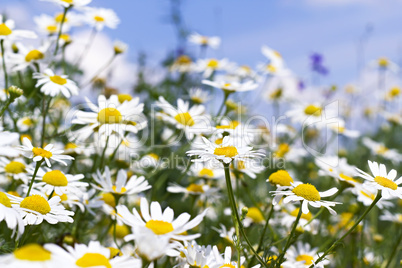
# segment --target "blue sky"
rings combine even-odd
[[[241,64],[255,65],[264,59],[260,52],[261,45],[265,44],[279,51],[285,59],[289,67],[302,77],[308,78],[308,56],[313,52],[324,53],[326,65],[330,68],[330,74],[325,82],[342,84],[354,80],[357,74],[356,61],[357,42],[369,24],[373,29],[370,34],[365,49],[365,61],[383,56],[385,56],[398,62],[402,60],[402,17],[400,13],[402,3],[395,0],[384,1],[366,0],[283,0],[279,1],[269,0],[238,1],[234,0],[185,0],[182,5],[182,11],[187,28],[208,35],[217,35],[222,37],[222,45],[220,49],[209,54],[211,56],[226,57]],[[172,26],[167,23],[170,9],[170,0],[93,0],[91,6],[113,8],[121,19],[118,29],[105,31],[113,39],[120,39],[131,45],[130,57],[134,62],[137,51],[146,51],[152,61],[158,61],[176,46],[175,34]],[[2,0],[0,11],[8,10],[12,14],[18,14],[16,21],[26,24],[32,23],[30,14],[51,13],[57,10],[55,5],[37,0]]]

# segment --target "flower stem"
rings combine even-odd
[[[8,99],[4,105],[3,106],[0,112],[0,117],[2,117],[4,113],[7,109],[11,103],[11,98],[8,98]]]
[[[244,228],[239,215],[234,197],[230,176],[229,164],[223,164],[224,166],[225,176],[227,187],[229,199],[232,209],[234,215],[234,219],[233,219],[235,227],[237,226],[242,236],[246,242],[248,246],[254,255],[260,263],[264,267],[268,268],[268,266],[261,258],[255,250],[246,235],[244,231]],[[237,238],[240,239],[240,237]]]
[[[46,121],[46,117],[50,106],[51,98],[50,96],[48,103],[46,105],[46,95],[44,95],[43,98],[42,115],[43,113],[42,128],[41,145],[42,149],[44,146],[45,139]]]
[[[8,89],[8,76],[6,66],[5,57],[4,40],[3,38],[2,40],[0,40],[1,53],[2,57],[2,63],[4,75],[5,85],[5,89]],[[7,93],[6,96],[8,96]]]
[[[28,192],[27,193],[26,197],[28,197],[32,188],[33,184],[34,181],[40,166],[42,164],[43,160],[43,159],[40,161],[36,162],[36,166],[31,180],[29,184]]]
[[[325,258],[340,242],[354,230],[363,219],[370,211],[376,204],[381,198],[381,191],[378,191],[377,195],[373,202],[372,203],[362,215],[349,230],[349,231],[345,233],[342,237],[337,240],[325,251],[323,255],[318,258],[315,262],[317,264]],[[314,266],[314,264],[309,267],[309,268],[313,268]]]
[[[224,107],[227,100],[230,94],[230,92],[228,91],[224,91],[224,98],[222,103],[218,111],[217,116],[218,118],[221,115],[223,108]]]
[[[59,41],[62,33],[62,29],[65,21],[66,15],[71,6],[67,7],[65,7],[64,10],[62,19],[60,25],[60,27],[56,41],[56,47],[54,52],[54,56],[58,54],[57,53],[59,48]]]
[[[290,246],[293,238],[294,237],[297,226],[302,214],[302,202],[301,200],[299,211],[295,221],[293,225],[292,229],[285,246],[283,250],[283,251],[278,259],[277,266],[279,268],[286,252]]]
[[[385,268],[391,267],[390,266],[390,265],[394,258],[397,252],[398,247],[402,240],[402,231],[400,231],[400,233],[399,238],[398,238],[392,251],[385,266]]]

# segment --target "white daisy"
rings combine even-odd
[[[248,176],[253,179],[255,179],[259,173],[263,172],[265,169],[260,160],[254,159],[253,160],[247,161],[237,160],[233,161],[233,166],[230,167],[234,168],[237,171]]]
[[[208,92],[201,90],[203,89],[197,88],[191,88],[189,92],[190,99],[196,104],[201,104],[206,102],[211,98],[208,93]]]
[[[232,250],[229,246],[225,248],[224,256],[222,257],[218,250],[218,249],[215,245],[212,250],[215,258],[215,264],[212,265],[211,268],[230,267],[238,267],[238,266],[237,262],[233,261],[231,261],[232,255]],[[245,258],[242,256],[240,259],[240,266],[245,260]],[[252,267],[259,267],[259,265]]]
[[[263,71],[267,73],[271,73],[275,74],[275,73],[284,69],[285,65],[284,66],[284,61],[280,53],[275,50],[264,45],[261,49],[262,54],[268,59],[269,63],[265,65],[264,66]]]
[[[27,116],[25,116],[20,118],[17,121],[17,125],[18,129],[22,132],[24,132],[35,126],[36,121],[38,120]]]
[[[183,73],[195,71],[196,66],[190,56],[186,55],[179,55],[174,61],[172,65],[170,66],[169,70],[172,72],[179,71],[177,72]]]
[[[375,155],[379,155],[385,158],[390,160],[395,163],[398,163],[402,161],[402,154],[401,154],[395,149],[387,148],[384,143],[378,142],[375,141],[367,137],[364,137],[362,141],[365,146]]]
[[[184,130],[186,137],[191,140],[197,134],[203,134],[210,133],[212,129],[208,124],[210,123],[210,117],[205,112],[205,107],[202,105],[194,105],[190,108],[188,102],[184,102],[181,98],[177,100],[177,108],[173,106],[169,103],[161,96],[157,102],[156,101],[156,106],[163,110],[155,115],[163,119],[163,120],[175,125],[177,129]]]
[[[87,182],[80,181],[85,178],[83,174],[78,174],[74,175],[70,174],[66,174],[59,170],[52,170],[48,168],[42,169],[40,167],[34,180],[40,180],[40,182],[34,182],[33,187],[41,190],[44,194],[49,195],[54,191],[56,195],[61,195],[69,193],[79,193],[81,192],[80,188],[89,186]],[[34,169],[32,168],[28,171],[32,174],[34,173]]]
[[[47,166],[51,167],[50,160],[50,159],[54,161],[59,162],[67,166],[67,163],[63,160],[73,160],[74,158],[70,156],[66,155],[60,155],[65,151],[54,149],[54,148],[53,144],[50,144],[46,145],[44,149],[43,149],[39,147],[33,147],[32,143],[31,142],[28,138],[24,137],[22,142],[23,144],[20,148],[21,150],[25,152],[25,156],[29,158],[32,158],[34,162],[45,161],[47,165]]]
[[[18,53],[11,53],[9,56],[9,61],[12,66],[12,71],[20,71],[25,69],[28,67],[33,65],[34,63],[39,64],[45,60],[47,56],[47,52],[50,46],[50,42],[46,42],[39,47],[35,48],[32,46],[27,47],[20,43],[17,43],[16,45],[18,49]]]
[[[199,144],[199,149],[187,151],[187,155],[191,156],[196,155],[200,158],[191,160],[194,162],[202,162],[209,161],[214,159],[222,161],[227,164],[234,160],[238,160],[247,161],[251,158],[259,157],[263,157],[264,155],[262,152],[254,151],[252,147],[246,146],[241,146],[245,143],[238,139],[234,139],[228,136],[223,138],[221,145],[214,143],[203,137],[204,144]]]
[[[67,98],[69,98],[73,95],[78,95],[78,88],[76,84],[72,80],[68,79],[68,75],[55,75],[51,69],[47,69],[42,73],[34,73],[33,78],[37,79],[36,87],[41,87],[40,91],[47,95],[53,97],[61,93]]]
[[[75,117],[72,122],[74,124],[85,125],[84,127],[76,131],[75,136],[83,141],[96,132],[101,136],[108,136],[112,134],[116,134],[123,139],[125,132],[137,133],[140,130],[146,127],[147,121],[143,112],[144,104],[140,103],[138,96],[129,101],[127,100],[122,103],[120,103],[117,95],[113,95],[108,99],[103,95],[98,96],[98,106],[94,104],[88,99],[86,97],[87,104],[90,110],[89,112],[83,111],[77,112]]]
[[[191,267],[207,268],[212,267],[215,263],[215,257],[212,252],[212,248],[210,245],[206,246],[202,246],[198,245],[196,241],[191,241],[191,244],[184,240],[184,247],[185,248],[181,249],[181,254],[183,254],[184,255],[185,263]]]
[[[213,227],[211,228],[213,229],[219,233],[219,236],[227,241],[232,244],[234,244],[233,238],[235,234],[235,228],[233,227],[231,227],[228,231],[225,225],[221,224],[220,225],[220,229]]]
[[[25,185],[28,181],[27,175],[27,165],[23,159],[19,159],[19,158],[11,160],[8,159],[4,157],[0,157],[0,173],[4,173],[5,175],[10,177],[14,179],[15,180],[22,180]]]
[[[191,174],[196,177],[200,177],[204,179],[219,179],[224,178],[224,170],[223,170],[220,162],[216,161],[207,161],[203,163],[199,162],[195,162],[191,167]]]
[[[359,184],[357,184],[351,191],[353,194],[357,196],[357,201],[363,203],[363,205],[367,207],[371,205],[375,199],[377,190],[364,184],[363,185]],[[384,199],[380,199],[376,204],[377,207],[381,209],[385,208],[389,208],[394,206],[392,202]]]
[[[286,196],[282,202],[286,204],[292,201],[292,203],[302,201],[302,213],[306,214],[310,213],[309,212],[308,204],[316,208],[324,207],[328,209],[331,214],[336,215],[336,211],[331,208],[331,207],[341,203],[321,200],[322,197],[326,197],[334,195],[338,190],[336,187],[332,188],[324,192],[318,192],[316,188],[311,183],[304,184],[300,182],[291,183],[291,186],[285,186],[279,187],[277,191],[271,191],[275,197],[273,201],[273,205],[277,205],[280,200],[283,196]]]
[[[202,80],[202,83],[213,87],[221,89],[227,92],[241,92],[250,91],[256,89],[259,85],[252,81],[247,81],[242,83],[235,81],[231,82],[223,81],[222,80],[218,81]]]
[[[395,180],[397,176],[397,171],[393,169],[387,173],[386,168],[384,164],[379,164],[375,162],[368,161],[368,164],[373,175],[374,176],[370,175],[363,171],[357,168],[358,173],[359,171],[359,176],[368,181],[363,184],[378,190],[381,191],[381,196],[385,199],[398,198],[402,199],[402,186],[397,186],[402,184],[402,175],[399,179]]]
[[[90,241],[88,245],[82,244],[75,244],[74,247],[65,245],[65,249],[55,244],[47,244],[43,247],[49,251],[50,251],[55,258],[63,260],[71,267],[94,267],[117,268],[141,268],[141,260],[133,257],[129,255],[116,256],[112,257],[110,249],[101,245],[99,241]]]
[[[85,11],[85,12],[84,16],[85,20],[90,26],[94,27],[97,31],[101,31],[105,26],[112,29],[115,29],[120,22],[120,21],[116,14],[112,9],[100,8],[90,8]]]
[[[268,179],[266,181],[278,187],[281,186],[291,186],[292,183],[294,183],[294,181],[288,171],[284,170],[278,170],[270,175]]]
[[[201,234],[185,235],[183,233],[197,226],[203,219],[207,211],[205,211],[190,221],[189,222],[191,216],[187,213],[183,213],[176,219],[174,219],[174,212],[169,206],[162,212],[161,205],[157,202],[151,202],[150,211],[148,202],[145,198],[141,198],[141,213],[140,215],[134,207],[132,215],[126,206],[121,205],[117,206],[117,212],[124,223],[132,227],[139,226],[144,226],[157,235],[166,235],[170,236],[174,239],[182,241],[185,240],[191,240],[199,237]],[[126,237],[126,241],[132,239],[138,234],[136,232],[132,235]]]
[[[17,133],[15,133],[7,131],[2,131],[2,128],[0,128],[0,156],[11,157],[16,157],[20,156],[21,153],[17,146],[19,143],[20,135]]]
[[[203,77],[206,78],[210,77],[214,72],[223,70],[227,70],[229,69],[231,65],[227,59],[223,59],[219,60],[214,58],[209,58],[211,59],[199,59],[196,63],[195,69],[200,72],[203,72]]]
[[[11,201],[8,196],[4,193],[0,191],[0,222],[5,221],[8,228],[12,230],[13,230],[13,232],[12,236],[17,233],[17,238],[24,233],[24,223],[22,218],[18,211],[13,208],[12,207]]]
[[[203,46],[208,46],[214,49],[217,49],[219,46],[221,42],[221,40],[219,37],[213,36],[210,37],[201,35],[197,33],[192,33],[188,38],[188,40],[191,44],[192,43]]]
[[[327,157],[319,157],[315,159],[315,163],[320,169],[318,173],[321,176],[329,176],[339,180],[344,181],[352,186],[360,184],[360,182],[352,177],[357,176],[356,167],[351,165],[347,163],[347,158],[340,158],[337,156],[329,156]]]
[[[382,215],[378,218],[383,221],[388,221],[400,224],[402,224],[402,213],[392,213],[387,210],[385,210]]]
[[[66,8],[71,7],[78,7],[80,8],[89,4],[92,0],[40,0],[43,1],[52,2]]]
[[[100,185],[90,184],[95,188],[101,191],[110,193],[114,194],[125,195],[129,195],[142,192],[147,190],[152,187],[148,182],[143,176],[137,177],[136,175],[132,176],[128,179],[127,176],[127,172],[124,170],[119,170],[115,183],[112,182],[111,175],[109,168],[105,166],[105,170],[102,175],[98,169],[97,174],[93,174],[93,179]]]
[[[73,218],[69,216],[73,216],[74,212],[66,210],[63,205],[60,204],[60,197],[58,196],[53,197],[49,200],[47,200],[46,196],[38,194],[29,196],[25,198],[23,198],[12,195],[7,194],[11,201],[12,207],[16,209],[21,215],[23,219],[25,225],[37,225],[41,224],[44,220],[51,224],[55,224],[59,222],[66,222],[73,223]]]
[[[346,128],[345,125],[345,121],[341,119],[336,119],[335,122],[328,124],[328,126],[334,133],[342,135],[348,137],[352,138],[356,138],[360,135],[359,131],[355,130],[351,130]]]
[[[309,244],[298,241],[296,246],[292,245],[286,252],[285,256],[287,261],[281,265],[285,268],[299,268],[309,267],[311,264],[318,268],[322,268],[331,262],[328,260],[324,260],[319,263],[315,263],[319,257],[318,248],[312,248]]]
[[[42,246],[33,242],[32,244],[27,244],[16,249],[11,253],[4,255],[0,256],[0,262],[4,268],[24,268],[28,267],[33,268],[56,267],[65,268],[71,267],[66,263],[64,259],[60,258],[55,258],[52,253],[47,250]]]
[[[26,30],[14,30],[15,26],[15,25],[14,21],[10,19],[6,20],[5,19],[3,15],[0,15],[0,40],[14,40],[24,38],[36,38],[37,36],[34,32]]]
[[[219,192],[219,188],[213,187],[207,184],[200,184],[192,183],[185,187],[179,185],[174,183],[172,183],[167,187],[167,191],[173,193],[184,193],[185,195],[186,196],[191,195],[195,195],[200,196],[201,200],[205,200],[207,197],[209,200],[214,199],[215,199],[220,195],[216,194]]]

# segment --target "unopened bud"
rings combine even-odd
[[[15,86],[10,86],[8,89],[8,93],[9,91],[11,101],[13,101],[23,95],[23,90]]]
[[[241,211],[242,217],[243,220],[246,216],[249,210],[248,207],[243,207]]]

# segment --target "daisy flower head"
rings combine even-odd
[[[107,28],[115,29],[120,22],[120,21],[116,14],[112,9],[100,8],[90,8],[85,11],[85,17],[86,21],[90,26],[94,27],[97,31],[101,31],[104,27],[109,27]]]
[[[399,179],[395,180],[397,176],[397,172],[394,168],[387,173],[386,166],[383,164],[379,164],[376,162],[367,161],[372,175],[369,174],[357,168],[357,170],[359,173],[358,175],[364,179],[368,181],[364,183],[364,184],[378,191],[381,191],[381,195],[384,199],[388,199],[397,198],[402,199],[402,186],[398,186],[402,183],[402,175]]]
[[[219,188],[213,187],[207,184],[200,184],[192,183],[185,187],[181,186],[177,184],[171,184],[167,187],[167,191],[173,193],[184,193],[185,195],[186,196],[191,195],[195,195],[199,196],[202,200],[208,198],[209,200],[214,199],[218,197]]]
[[[402,161],[402,154],[399,153],[398,150],[389,148],[384,145],[386,144],[379,142],[377,142],[367,137],[364,137],[362,141],[365,146],[375,155],[379,155],[385,158],[390,160],[395,163],[398,163]]]
[[[203,163],[199,162],[194,163],[191,167],[191,172],[193,176],[198,177],[205,179],[219,179],[224,178],[224,172],[222,168],[221,167],[221,163],[217,161],[208,161]]]
[[[11,157],[17,157],[21,155],[21,151],[17,148],[16,149],[18,142],[19,144],[20,135],[17,133],[7,131],[3,131],[3,130],[0,126],[0,156]]]
[[[1,156],[0,161],[0,173],[2,173],[9,177],[10,177],[15,180],[21,180],[25,183],[29,182],[27,177],[28,175],[27,169],[27,165],[23,159],[16,158],[16,159],[11,160],[7,158]]]
[[[6,20],[4,16],[0,14],[0,40],[14,40],[24,38],[36,38],[37,36],[34,32],[26,30],[15,30],[15,23],[13,20],[9,19]]]
[[[360,136],[359,131],[355,130],[351,130],[345,127],[345,121],[341,119],[336,119],[335,122],[328,124],[328,126],[334,133],[342,135],[346,137],[352,138],[356,138]]]
[[[191,72],[195,70],[195,65],[191,57],[183,54],[184,55],[179,55],[174,61],[172,65],[170,67],[170,71],[173,72],[177,71],[181,73]]]
[[[302,214],[298,223],[298,227],[303,229],[304,230],[311,232],[314,234],[317,232],[319,226],[319,222],[317,219],[313,219],[313,216],[311,212],[310,212],[306,214]],[[299,212],[300,208],[296,208],[293,206],[289,204],[289,206],[286,206],[285,210],[282,214],[282,217],[279,222],[282,226],[286,226],[287,228],[291,228],[297,217]],[[311,221],[307,226],[306,224],[311,220]]]
[[[78,95],[78,88],[74,81],[70,80],[67,75],[56,75],[51,69],[47,69],[42,73],[34,73],[33,78],[37,79],[36,87],[41,87],[41,91],[46,95],[53,97],[61,93],[67,98],[69,98],[73,95]]]
[[[196,144],[200,147],[198,149],[187,151],[187,155],[191,156],[195,155],[200,157],[197,159],[193,159],[192,162],[202,162],[214,160],[218,160],[226,164],[230,163],[234,160],[238,160],[247,161],[253,158],[260,157],[264,157],[265,155],[258,151],[253,150],[253,148],[248,146],[244,146],[244,141],[227,136],[223,138],[221,145],[219,144],[213,143],[204,137],[202,136],[203,144]]]
[[[0,222],[5,221],[8,228],[14,231],[13,232],[12,236],[17,233],[17,238],[24,233],[24,223],[22,218],[19,212],[13,208],[12,209],[12,204],[10,199],[4,192],[0,192]],[[18,228],[18,233],[17,231]]]
[[[41,224],[44,220],[51,224],[55,224],[59,222],[66,222],[73,223],[73,218],[74,212],[66,210],[64,206],[60,204],[61,200],[59,196],[55,196],[47,200],[46,196],[42,194],[36,194],[23,198],[8,194],[7,195],[11,201],[12,207],[18,211],[21,215],[23,219],[24,225],[37,225]]]
[[[84,174],[71,175],[73,174],[66,174],[59,170],[52,170],[48,168],[43,169],[39,168],[37,175],[35,179],[40,181],[33,184],[33,187],[37,189],[41,189],[41,192],[46,193],[44,194],[49,195],[54,191],[55,194],[60,195],[71,193],[79,193],[81,192],[80,188],[85,188],[89,184],[80,180],[84,179]],[[32,175],[35,171],[31,168],[30,172]]]
[[[206,78],[210,77],[214,72],[219,71],[226,70],[230,69],[231,65],[231,64],[227,59],[223,59],[219,60],[214,58],[209,58],[211,59],[199,59],[196,63],[195,69],[199,71],[199,72],[203,72],[203,77]]]
[[[213,254],[212,253],[212,249],[211,245],[205,246],[198,245],[196,241],[191,241],[191,244],[184,240],[184,247],[179,251],[181,252],[181,256],[184,255],[184,262],[191,267],[193,267],[208,268],[213,266],[215,262],[215,258]]]
[[[280,186],[285,186],[289,187],[294,181],[290,174],[285,170],[278,170],[270,175],[268,179],[265,181],[270,182],[270,183],[279,187]]]
[[[211,266],[211,268],[230,267],[238,267],[238,265],[236,261],[231,261],[232,257],[232,250],[229,246],[225,248],[225,252],[224,253],[222,258],[222,256],[219,252],[218,248],[215,245],[212,250],[215,258],[215,264]],[[245,260],[245,257],[242,256],[240,259],[240,265],[242,265]],[[259,267],[259,265],[256,266]]]
[[[0,262],[2,265],[2,267],[9,268],[23,268],[28,267],[32,268],[55,267],[65,268],[72,267],[65,264],[65,259],[57,258],[49,251],[39,244],[31,243],[32,244],[27,244],[16,249],[11,253],[4,255],[0,257]]]
[[[85,140],[94,133],[98,133],[99,137],[114,135],[123,138],[126,131],[136,134],[140,130],[144,129],[147,125],[147,121],[143,112],[144,103],[140,103],[140,99],[137,97],[130,100],[126,100],[121,104],[117,95],[113,95],[108,99],[103,95],[98,96],[98,105],[93,104],[90,100],[86,98],[87,104],[90,110],[89,112],[81,111],[77,112],[75,117],[72,122],[74,124],[85,125],[84,127],[76,131],[75,139]]]
[[[362,203],[365,206],[370,206],[376,198],[377,189],[370,187],[369,188],[367,184],[356,184],[355,187],[351,189],[351,192],[357,197],[357,201]],[[385,208],[389,208],[394,206],[392,202],[389,201],[384,199],[380,199],[376,204],[377,207],[381,209]]]
[[[242,83],[240,82],[234,81],[230,82],[226,81],[221,81],[223,80],[218,81],[202,80],[202,83],[213,87],[222,89],[223,91],[231,93],[236,92],[241,92],[250,91],[256,89],[258,86],[258,84],[250,80]]]
[[[115,40],[117,41],[114,41],[113,46],[114,52],[116,55],[121,54],[127,52],[129,45],[119,40]]]
[[[189,92],[190,99],[196,104],[201,104],[206,102],[211,99],[211,98],[208,93],[208,92],[201,90],[203,89],[197,88],[191,88]]]
[[[323,127],[327,124],[323,124],[326,118],[333,118],[330,116],[334,115],[332,107],[324,107],[318,103],[305,103],[303,104],[296,104],[294,108],[285,113],[290,117],[292,121],[296,123],[300,123],[306,126],[312,125],[316,127]],[[327,123],[332,123],[331,121]]]
[[[328,156],[326,157],[317,157],[315,160],[316,165],[318,166],[319,170],[318,174],[321,176],[329,176],[344,182],[348,184],[353,187],[360,184],[360,182],[353,178],[357,174],[356,167],[351,165],[347,163],[347,158],[341,158],[337,156]]]
[[[103,246],[97,241],[90,241],[88,245],[82,244],[75,244],[74,247],[70,246],[65,246],[65,249],[55,244],[47,244],[44,246],[48,251],[52,253],[56,259],[64,260],[70,267],[103,267],[108,268],[131,267],[136,268],[141,266],[141,260],[133,257],[129,255],[116,256],[112,256],[109,248]]]
[[[244,174],[248,176],[253,179],[255,179],[259,173],[263,172],[265,168],[258,159],[252,159],[248,161],[237,160],[233,161],[233,165],[230,167],[243,174]]]
[[[325,207],[332,215],[336,215],[336,211],[330,208],[341,203],[321,200],[322,197],[326,197],[334,195],[338,190],[336,187],[332,188],[324,192],[319,192],[314,185],[308,183],[304,184],[300,182],[293,182],[290,187],[286,186],[280,187],[275,191],[271,191],[275,197],[274,196],[273,204],[276,206],[283,196],[286,196],[283,201],[286,204],[292,201],[292,203],[302,201],[301,209],[303,214],[309,214],[309,205],[316,208]]]
[[[152,187],[148,182],[143,176],[137,177],[136,175],[132,176],[128,179],[127,176],[127,172],[124,170],[119,170],[117,174],[115,183],[112,182],[112,178],[111,173],[108,167],[105,167],[105,171],[102,175],[99,170],[92,176],[97,183],[98,184],[92,184],[93,187],[101,191],[114,194],[123,195],[129,195],[139,193],[147,190]]]
[[[206,134],[212,132],[212,128],[213,127],[209,126],[210,122],[210,116],[205,113],[205,107],[202,105],[193,105],[191,108],[189,102],[186,102],[181,99],[177,99],[177,108],[173,106],[169,103],[161,96],[157,102],[156,101],[156,106],[162,110],[162,112],[158,112],[156,116],[169,123],[174,125],[178,129],[183,130],[188,140],[193,140],[194,135],[201,134]]]
[[[190,220],[190,214],[186,213],[182,213],[174,220],[174,211],[168,206],[162,213],[162,208],[158,202],[152,202],[149,209],[148,201],[142,197],[140,203],[141,213],[140,215],[134,207],[132,215],[126,206],[122,205],[117,206],[117,212],[121,220],[126,224],[134,228],[135,226],[145,227],[150,230],[156,235],[161,235],[159,236],[167,235],[174,239],[182,241],[186,240],[190,240],[198,238],[200,234],[185,235],[184,233],[189,230],[200,224],[206,214],[207,210],[198,215],[194,219]],[[134,234],[126,237],[126,240],[131,240],[138,234],[134,232]]]
[[[60,5],[65,8],[74,7],[72,6],[80,8],[85,6],[89,4],[93,0],[40,0],[43,1],[52,2],[56,4]]]
[[[284,61],[280,53],[277,51],[269,47],[264,45],[261,49],[262,54],[269,60],[268,64],[261,64],[259,65],[259,69],[264,73],[272,74],[276,74],[278,72],[282,71],[285,67]]]
[[[282,264],[284,268],[300,268],[309,267],[311,264],[318,268],[322,268],[331,262],[328,260],[324,260],[319,263],[315,263],[321,254],[317,253],[318,248],[313,248],[307,243],[303,244],[302,242],[298,241],[295,247],[293,244],[286,252],[286,261]]]
[[[188,37],[188,41],[191,43],[206,47],[210,47],[214,49],[217,49],[219,46],[221,42],[221,40],[220,38],[216,36],[212,36],[210,37],[201,35],[197,33],[193,33]]]
[[[47,52],[50,46],[50,42],[45,42],[44,44],[36,48],[32,46],[26,47],[21,43],[17,43],[16,45],[18,49],[18,53],[13,53],[9,55],[9,60],[12,66],[13,64],[12,71],[18,71],[23,70],[30,66],[32,66],[34,63],[39,64],[44,61],[47,57]]]
[[[396,223],[402,225],[402,213],[392,213],[387,210],[385,210],[383,215],[382,215],[378,218],[383,221],[388,221]]]
[[[17,121],[17,126],[19,130],[23,132],[28,130],[34,126],[37,121],[38,120],[27,116],[26,116],[19,118]]]
[[[44,147],[43,149],[39,147],[33,147],[33,146],[30,140],[26,137],[24,137],[22,143],[23,144],[20,148],[24,153],[26,157],[31,158],[32,158],[34,162],[45,161],[48,167],[51,167],[50,159],[51,160],[62,163],[66,166],[68,164],[64,161],[66,160],[73,160],[74,158],[70,156],[60,154],[64,152],[63,150],[54,149],[54,148],[53,144],[49,144]]]

